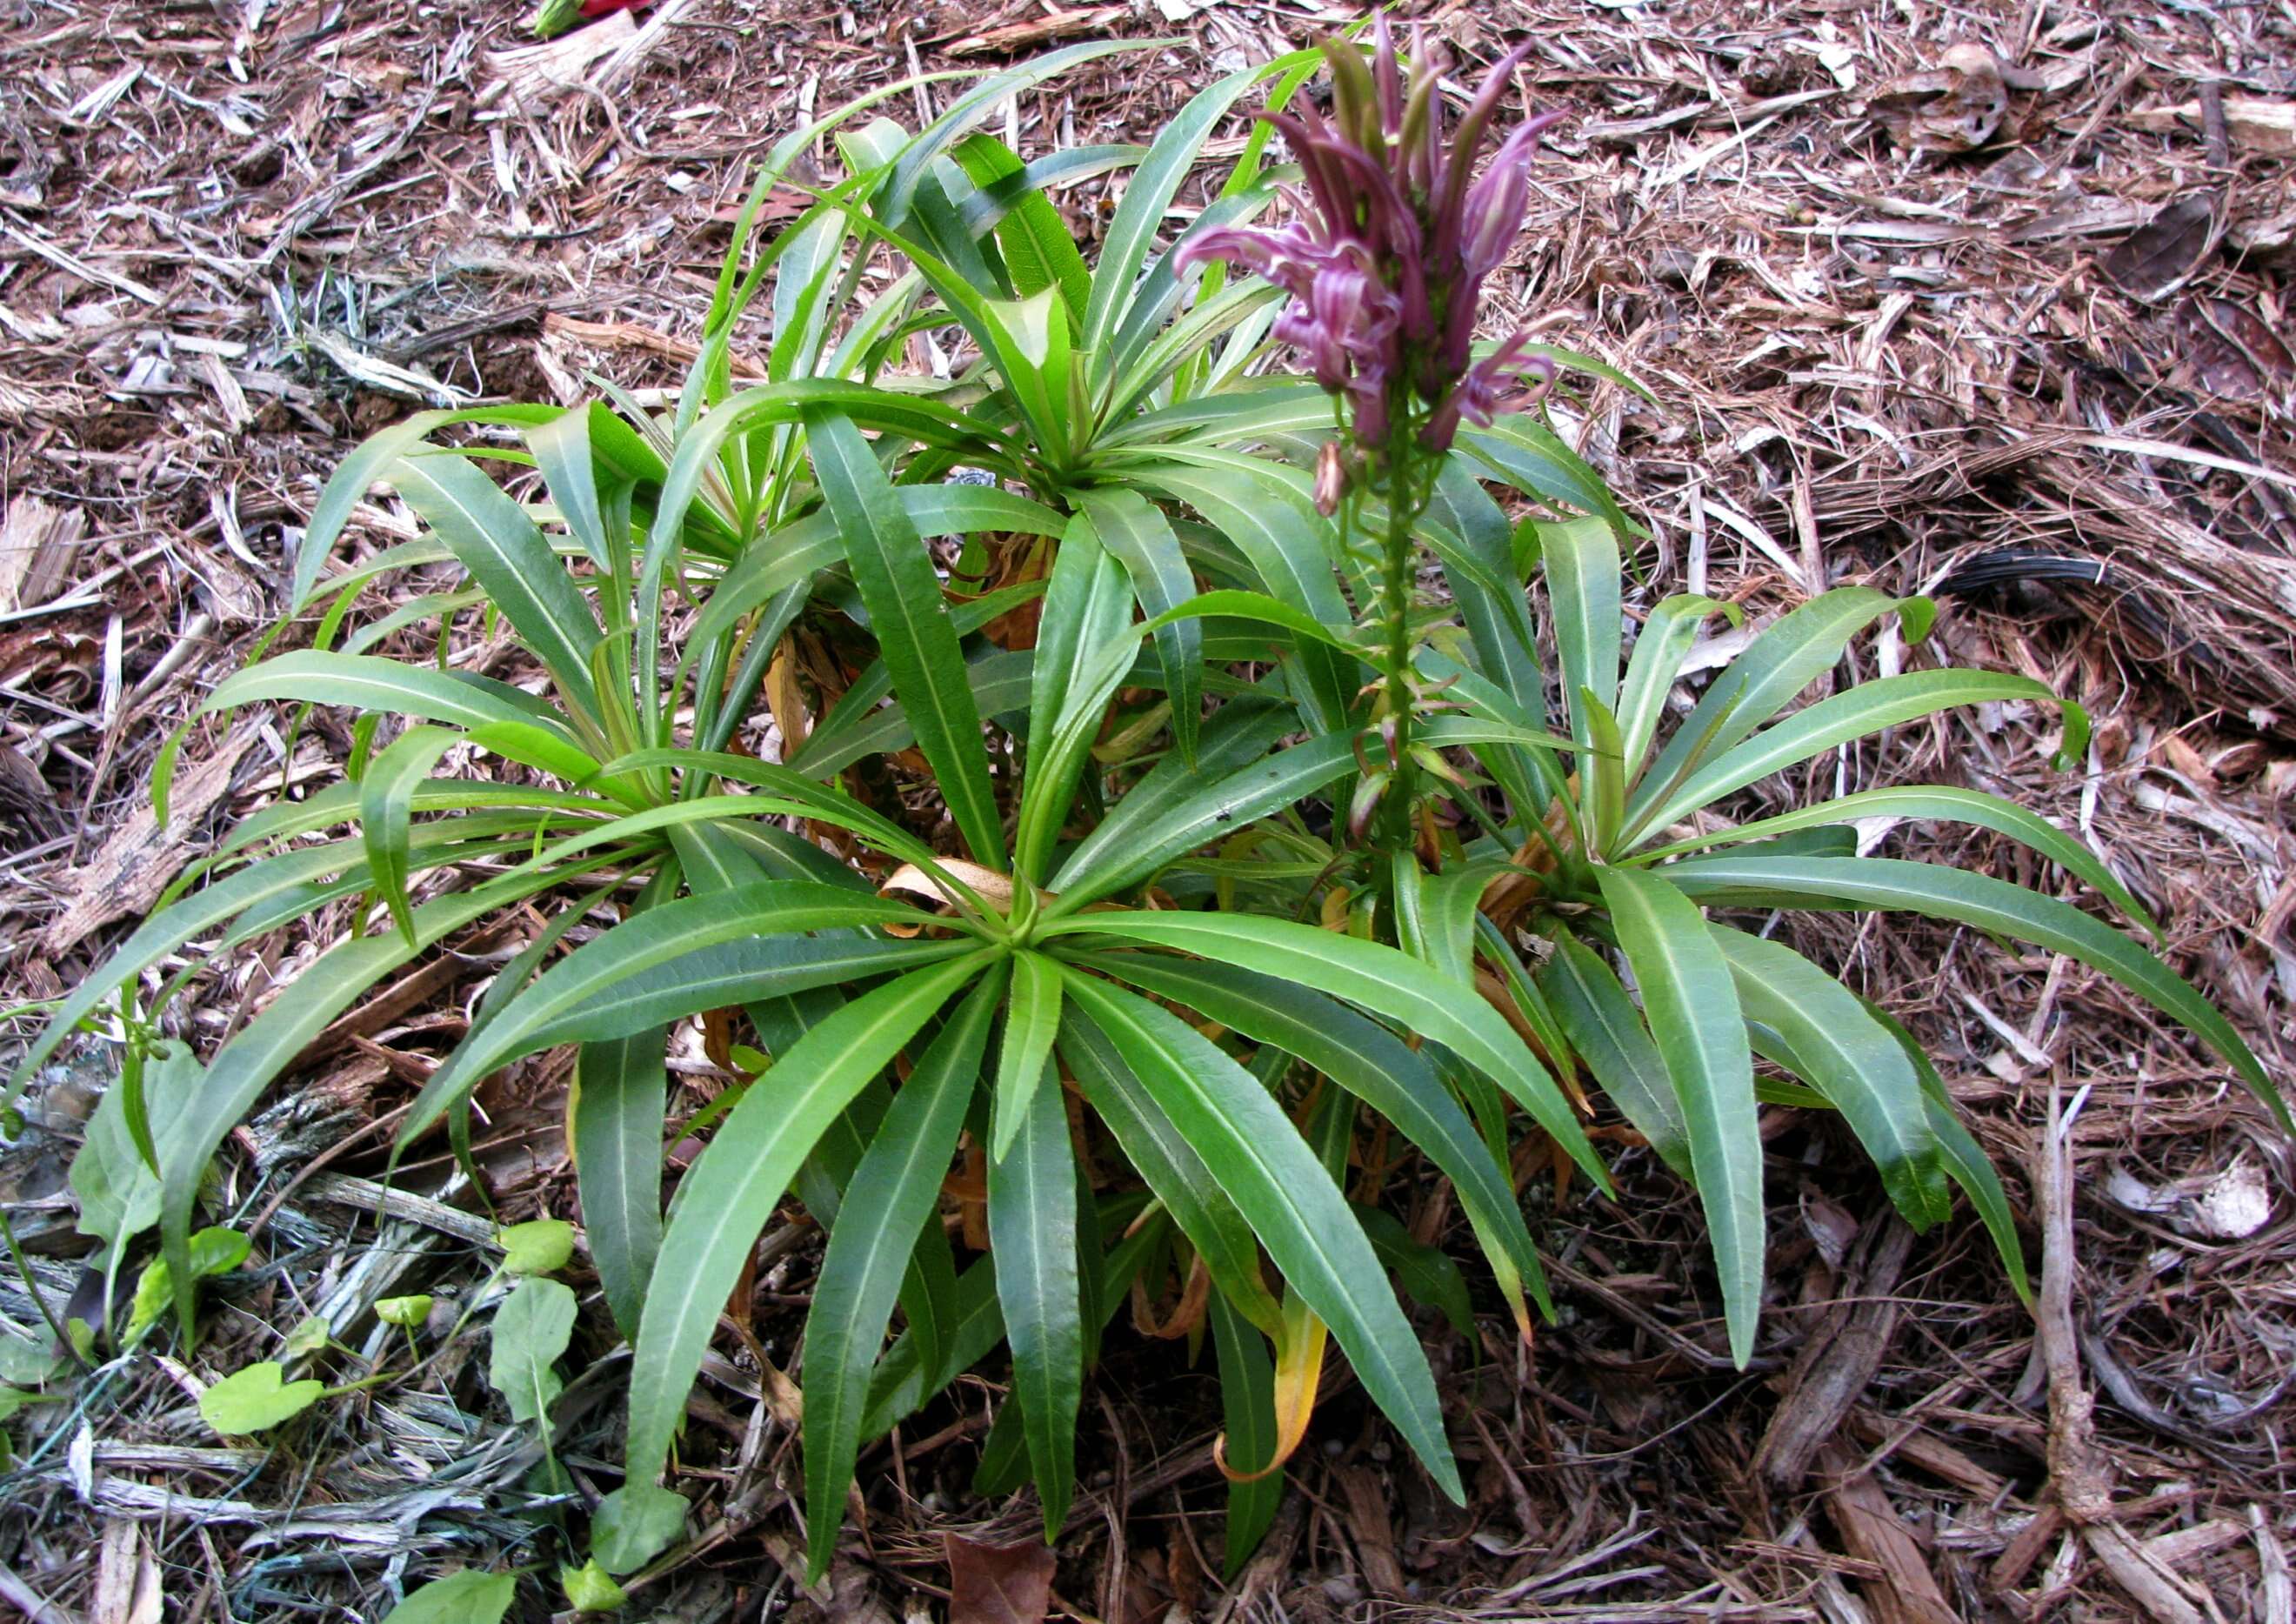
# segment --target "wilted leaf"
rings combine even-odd
[[[162,1603],[160,1569],[147,1540],[135,1522],[123,1518],[105,1523],[99,1546],[96,1579],[89,1606],[94,1624],[160,1624]]]
[[[324,1384],[315,1379],[284,1382],[283,1366],[275,1361],[264,1361],[246,1367],[212,1384],[201,1394],[198,1406],[202,1417],[219,1435],[238,1436],[266,1431],[292,1418],[316,1402],[324,1393]]]
[[[2193,192],[2170,202],[2103,257],[2103,267],[2114,283],[2136,298],[2155,301],[2175,291],[2199,268],[2217,244],[2222,227],[2223,197],[2215,191]]]
[[[426,1585],[410,1595],[383,1620],[382,1624],[500,1624],[515,1597],[516,1576],[489,1574],[472,1570],[456,1573]]]
[[[284,1338],[284,1350],[290,1358],[309,1356],[324,1350],[332,1341],[332,1327],[324,1316],[314,1316],[300,1321]]]
[[[496,1312],[492,1329],[488,1381],[504,1396],[515,1422],[542,1421],[564,1386],[554,1366],[568,1346],[576,1316],[577,1300],[573,1292],[560,1282],[530,1277],[519,1284]]]
[[[2226,95],[2220,104],[2226,135],[2232,144],[2258,153],[2283,157],[2296,153],[2296,101]],[[2158,133],[2184,129],[2205,135],[2209,115],[2198,98],[2177,105],[2144,108],[2127,115],[2127,123],[2136,128]]]
[[[571,1258],[573,1248],[573,1226],[561,1219],[539,1219],[503,1228],[497,1232],[496,1240],[505,1250],[504,1269],[514,1275],[546,1275],[564,1267]]]
[[[1938,68],[1903,74],[1878,88],[1868,106],[1899,144],[1920,150],[1956,152],[1980,147],[1993,137],[2008,106],[2007,94],[1998,63],[1991,51],[1980,45],[1964,42],[1948,47]]]
[[[1005,1546],[980,1544],[954,1534],[944,1534],[945,1546],[951,1571],[949,1624],[1039,1624],[1049,1608],[1055,1559],[1049,1546],[1033,1540]]]
[[[2193,366],[2202,389],[2229,399],[2252,400],[2285,390],[2296,382],[2296,359],[2267,324],[2250,308],[2225,299],[2188,299],[2178,310],[2178,336],[2185,358]]]

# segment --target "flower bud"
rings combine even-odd
[[[1314,502],[1318,513],[1328,519],[1336,513],[1346,493],[1349,476],[1343,452],[1338,440],[1329,440],[1323,445],[1318,455],[1314,487]]]
[[[1390,785],[1391,775],[1383,770],[1377,770],[1359,779],[1350,804],[1346,827],[1348,842],[1357,846],[1362,843]]]

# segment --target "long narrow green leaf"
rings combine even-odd
[[[1183,800],[1145,816],[1107,819],[1073,849],[1049,885],[1061,895],[1047,916],[1063,915],[1146,878],[1171,859],[1295,804],[1332,783],[1356,765],[1353,735],[1340,734],[1308,740],[1274,757],[1214,779]],[[1208,773],[1215,763],[1209,749],[1199,766]]]
[[[1185,602],[1193,594],[1193,578],[1168,519],[1136,492],[1121,486],[1081,493],[1078,499],[1104,546],[1125,567],[1144,615],[1153,620]],[[1195,759],[1202,703],[1202,632],[1199,622],[1181,619],[1153,633],[1170,702],[1174,739],[1184,759]]]
[[[1792,949],[1724,926],[1709,924],[1710,934],[1728,962],[1745,1017],[1776,1032],[1797,1061],[1792,1069],[1839,1111],[1874,1161],[1898,1211],[1919,1230],[1947,1217],[1950,1202],[1938,1145],[1930,1129],[1918,1079],[1895,1038],[1871,1019],[1860,999]]]
[[[1477,858],[1451,865],[1440,873],[1425,878],[1421,914],[1421,950],[1416,955],[1464,988],[1474,984],[1474,947],[1480,899],[1490,885],[1511,870],[1512,865],[1500,858]]]
[[[1073,327],[1082,326],[1090,291],[1090,273],[1057,208],[1042,193],[1043,170],[1033,175],[1014,152],[993,137],[975,133],[956,144],[951,155],[980,191],[962,203],[964,229],[977,234],[975,201],[1005,183],[1013,183],[998,194],[1004,203],[995,230],[1017,292],[1025,298],[1051,287],[1058,290]]]
[[[872,1377],[861,1434],[865,1439],[881,1437],[939,1394],[958,1371],[970,1369],[987,1357],[1003,1338],[1004,1325],[997,1300],[994,1255],[986,1255],[971,1265],[957,1280],[957,1326],[947,1342],[942,1364],[933,1364],[913,1327],[894,1340]]]
[[[2078,707],[2061,701],[2044,684],[2018,675],[1963,670],[1938,670],[1906,674],[1861,684],[1810,706],[1751,736],[1686,778],[1677,790],[1644,813],[1629,838],[1651,828],[1663,829],[1705,805],[1837,745],[1955,706],[2014,700],[2064,705],[2069,735],[2086,730],[2086,718]]]
[[[1082,347],[1105,357],[1111,369],[1124,359],[1111,353],[1111,342],[1129,304],[1140,269],[1147,263],[1156,233],[1162,227],[1165,212],[1194,164],[1204,142],[1240,96],[1267,75],[1267,68],[1250,68],[1228,75],[1200,91],[1164,127],[1131,179],[1097,251],[1097,267],[1082,334]]]
[[[960,201],[960,215],[967,229],[979,237],[1033,197],[1135,166],[1146,155],[1147,147],[1135,144],[1107,144],[1064,148],[1045,153],[1017,168],[986,176],[975,171],[966,155],[975,141],[988,138],[973,136],[960,144],[954,155],[979,184],[978,189]],[[1073,316],[1081,327],[1088,285],[1074,302]],[[1008,149],[996,141],[1000,167]],[[1008,264],[1014,258],[1007,246]]]
[[[993,1161],[1005,1157],[1027,1117],[1030,1102],[1043,1082],[1060,1024],[1062,978],[1056,964],[1041,954],[1024,951],[1013,955],[1013,979],[994,1087],[990,1155]]]
[[[1257,1042],[1272,1045],[1300,1059],[1387,1119],[1453,1182],[1472,1226],[1503,1279],[1527,1277],[1548,1310],[1540,1264],[1506,1177],[1429,1062],[1386,1029],[1321,993],[1274,976],[1169,956],[1137,954],[1091,954],[1078,962],[1125,982],[1182,1004]]]
[[[1281,1505],[1284,1479],[1273,1466],[1277,1438],[1273,1366],[1266,1339],[1218,1293],[1212,1294],[1209,1308],[1219,1374],[1225,1433],[1225,1458],[1231,1471],[1246,1475],[1228,1480],[1224,1577],[1233,1580],[1265,1536]]]
[[[1120,564],[1102,545],[1092,519],[1081,514],[1070,522],[1050,571],[1031,672],[1025,772],[1015,845],[1015,873],[1032,882],[1039,878],[1075,797],[1077,783],[1119,668],[1103,677],[1108,648],[1129,622],[1130,603]]]
[[[1471,640],[1478,672],[1430,648],[1418,656],[1423,669],[1437,681],[1449,677],[1464,700],[1475,689],[1505,703],[1490,712],[1535,733],[1544,733],[1545,686],[1526,597],[1514,570],[1512,528],[1505,515],[1476,479],[1474,465],[1464,453],[1456,451],[1445,459],[1427,513],[1456,537],[1456,556],[1444,563],[1446,581]],[[1478,752],[1480,760],[1505,791],[1519,819],[1539,816],[1547,798],[1536,786],[1562,784],[1565,777],[1549,753],[1533,746],[1496,743]],[[1465,567],[1471,558],[1480,569]]]
[[[330,950],[283,987],[258,1016],[216,1053],[200,1086],[185,1102],[161,1150],[161,1234],[174,1279],[192,1280],[187,1241],[196,1198],[213,1152],[276,1077],[314,1038],[384,975],[410,961],[421,951],[495,909],[506,907],[570,877],[579,865],[558,870],[513,872],[474,889],[424,904],[414,911],[415,946],[397,933],[354,939]],[[187,1333],[192,1293],[178,1298]]]
[[[931,1219],[980,1071],[1000,980],[993,974],[983,979],[934,1040],[894,1099],[846,1188],[815,1290],[806,1325],[803,1371],[809,1573],[817,1577],[832,1555],[858,1451],[870,1379],[917,1234]]]
[[[296,650],[270,659],[225,679],[211,691],[198,710],[201,715],[265,700],[338,705],[471,728],[498,722],[538,725],[575,742],[565,719],[544,702],[504,685],[464,674],[410,666],[381,657]]]
[[[977,955],[903,977],[843,1006],[801,1038],[742,1095],[686,1175],[662,1248],[680,1267],[658,1272],[646,1299],[630,1382],[630,1414],[625,1489],[651,1489],[659,1480],[714,1325],[776,1202],[822,1131],[955,992],[986,967],[986,956]]]
[[[816,374],[825,333],[845,303],[832,290],[850,290],[858,267],[843,264],[844,250],[853,233],[850,222],[838,208],[816,206],[791,227],[796,234],[775,261],[773,299],[773,342],[767,357],[767,376],[775,381]],[[720,329],[729,345],[734,324],[729,321]]]
[[[611,417],[610,410],[596,403],[587,408],[570,410],[549,422],[529,428],[523,437],[570,537],[601,571],[612,571],[616,549],[609,543],[604,512],[599,500],[597,474],[592,453],[592,422],[601,414]]]
[[[1620,554],[1615,533],[1606,519],[1589,518],[1538,526],[1540,553],[1553,613],[1563,694],[1574,724],[1573,734],[1584,742],[1589,740],[1581,693],[1607,709],[1618,693],[1622,618]]]
[[[1915,632],[1925,630],[1930,613],[1926,599],[1898,600],[1867,586],[1832,589],[1797,607],[1761,633],[1712,683],[1690,717],[1677,727],[1638,784],[1627,809],[1628,826],[1641,827],[1646,811],[1672,792],[1694,770],[1749,735],[1839,660],[1851,637],[1885,614],[1899,611]]]
[[[823,726],[791,759],[798,771],[824,778],[865,758],[894,754],[917,742],[917,733],[906,703],[882,705],[855,717],[849,726],[845,719],[846,706],[841,702]],[[1026,712],[1033,680],[1035,651],[993,648],[960,666],[959,689],[967,696],[972,711],[991,718],[1009,712]]]
[[[1142,472],[1140,480],[1192,505],[1245,554],[1268,594],[1324,627],[1346,626],[1351,619],[1335,574],[1336,558],[1329,527],[1304,497],[1276,476],[1276,465],[1269,464],[1260,480],[1226,467],[1186,467],[1167,461]],[[1293,696],[1312,731],[1331,732],[1347,718],[1357,683],[1357,665],[1313,641],[1296,645],[1293,660],[1303,681]]]
[[[1890,787],[1858,792],[1740,825],[1708,832],[1636,857],[1636,863],[1648,863],[1714,847],[1767,840],[1808,829],[1883,818],[1949,821],[1986,828],[2021,842],[2100,891],[2120,911],[2141,923],[2158,940],[2166,939],[2149,912],[2085,843],[2017,804],[1985,792],[1955,786],[1918,785]]]
[[[1641,991],[1644,1013],[1684,1114],[1690,1152],[1720,1279],[1732,1359],[1742,1369],[1751,1355],[1761,1302],[1765,1243],[1761,1152],[1750,1045],[1729,966],[1715,946],[1695,906],[1664,879],[1644,872],[1605,866],[1597,870],[1604,901]]]
[[[1095,447],[1104,455],[1120,460],[1132,455],[1145,463],[1158,462],[1172,444],[1180,442],[1247,443],[1284,434],[1328,431],[1335,422],[1332,398],[1310,380],[1274,382],[1254,380],[1237,390],[1193,397],[1138,414],[1107,430]]]
[[[964,663],[930,555],[867,444],[848,418],[810,412],[808,425],[816,471],[845,538],[849,563],[873,624],[882,658],[955,822],[976,857],[1000,872],[1007,866],[1006,849],[977,711],[964,676]]]
[[[1015,1397],[1020,1405],[1048,1542],[1056,1538],[1072,1498],[1076,1431],[1084,1355],[1077,1242],[1078,1174],[1058,1080],[1047,1078],[1029,1095],[1013,1142],[988,1163],[987,1224],[996,1259],[999,1300],[1013,1358]]]
[[[2030,1308],[2033,1296],[2022,1243],[2007,1196],[1995,1167],[1961,1119],[1957,1106],[1937,1069],[1911,1033],[1889,1013],[1869,1001],[1862,1000],[1870,1016],[1901,1046],[1920,1083],[1931,1128],[1938,1142],[1947,1172],[1969,1198],[1995,1245],[2020,1299]]]
[[[1619,533],[1637,533],[1597,473],[1534,414],[1511,414],[1498,417],[1488,430],[1464,430],[1458,438],[1463,446],[1522,493],[1547,501],[1559,501],[1608,521]]]
[[[1128,1161],[1194,1248],[1216,1289],[1250,1322],[1273,1335],[1281,1312],[1261,1274],[1258,1242],[1222,1181],[1215,1177],[1194,1144],[1138,1079],[1125,1055],[1070,997],[1066,998],[1059,1050],[1087,1102],[1115,1137]]]
[[[597,701],[589,678],[589,655],[603,636],[589,606],[526,511],[459,452],[435,452],[403,458],[390,472],[406,501],[447,545],[549,672],[562,695],[595,716]]]
[[[1218,588],[1193,595],[1137,628],[1141,631],[1159,633],[1170,627],[1196,622],[1213,617],[1252,622],[1292,632],[1308,644],[1325,647],[1352,657],[1357,647],[1350,640],[1352,627],[1329,626],[1267,594],[1231,588]]]
[[[1677,594],[1662,600],[1648,615],[1634,644],[1620,693],[1617,718],[1623,742],[1622,757],[1630,783],[1637,777],[1664,713],[1666,700],[1706,617],[1724,613],[1735,625],[1742,622],[1742,612],[1734,604],[1692,594]]]
[[[226,947],[338,898],[365,889],[370,882],[363,841],[354,838],[281,851],[164,905],[151,915],[96,968],[78,980],[0,1088],[0,1104],[12,1098],[84,1021],[127,983],[192,941],[231,925]],[[537,820],[521,812],[464,812],[456,818],[412,827],[409,871],[469,859],[501,857],[504,835],[516,834],[518,848],[529,843]],[[431,779],[417,792],[416,807],[467,807],[523,802],[539,793],[501,786],[451,785]],[[357,784],[345,784],[323,792],[329,803],[304,817],[283,818],[269,825],[282,838],[343,820],[357,805]],[[225,842],[228,853],[244,825]]]
[[[1122,911],[1073,915],[1047,924],[1048,931],[1104,937],[1177,949],[1315,988],[1364,1007],[1448,1048],[1505,1090],[1533,1116],[1605,1193],[1611,1190],[1605,1172],[1560,1089],[1505,1021],[1479,997],[1466,997],[1441,974],[1394,948],[1290,921],[1237,915]]]
[[[414,934],[407,886],[411,813],[414,789],[445,752],[463,737],[453,729],[426,726],[411,728],[374,758],[359,781],[362,831],[373,883],[402,934],[412,945]]]
[[[914,737],[898,707],[884,704],[891,694],[891,677],[881,659],[867,664],[787,761],[791,769],[812,776],[823,775],[820,761],[850,762],[859,740],[873,741],[866,748],[876,754],[904,747]],[[951,606],[950,620],[961,639],[1044,596],[1048,583],[1039,580],[1017,583]],[[984,714],[996,715],[982,701],[982,688],[1002,679],[984,677],[984,673],[1024,668],[1032,685],[1038,651],[987,652],[969,661],[968,675]],[[890,734],[882,711],[898,717],[901,742],[889,745]]]
[[[794,584],[844,560],[844,545],[832,513],[816,510],[771,532],[745,552],[718,582],[686,638],[688,651],[707,644],[731,630],[741,619]],[[922,537],[993,531],[1058,536],[1067,521],[1049,508],[1004,490],[975,486],[936,485],[898,487],[901,504]]]
[[[1202,777],[1231,774],[1262,755],[1297,722],[1289,708],[1254,694],[1238,699],[1218,709],[1206,727],[1198,759],[1193,767],[1176,752],[1168,753],[1111,808],[1105,817],[1066,860],[1051,882],[1055,888],[1071,884],[1136,843],[1149,826],[1160,821],[1193,795]]]
[[[524,1052],[624,1035],[653,1025],[738,1005],[753,1012],[768,1007],[784,1014],[783,1025],[761,1027],[772,1043],[791,1042],[828,1003],[811,995],[912,970],[968,952],[971,945],[964,940],[890,940],[834,931],[821,937],[759,937],[724,943],[686,953],[620,980],[606,991],[518,1038]],[[786,1023],[792,1013],[801,1017],[794,1029]]]
[[[2137,943],[2079,910],[2009,882],[1939,865],[1893,859],[1842,857],[1805,858],[1727,855],[1683,860],[1660,871],[1686,894],[1734,901],[1736,895],[1756,893],[1792,906],[1800,899],[1818,899],[1856,907],[1909,911],[2062,952],[2113,980],[2178,1021],[2217,1050],[2287,1131],[2296,1132],[2284,1100],[2237,1030],[2204,997]]]
[[[1197,299],[1176,322],[1136,346],[1132,330],[1162,319],[1158,301],[1177,302],[1178,287],[1160,288],[1169,255],[1141,282],[1131,309],[1117,338],[1118,352],[1131,357],[1108,385],[1103,413],[1104,421],[1120,421],[1193,363],[1203,361],[1212,342],[1226,333],[1230,343],[1256,344],[1279,314],[1285,294],[1272,283],[1248,282]],[[1214,226],[1213,217],[1248,217],[1267,207],[1268,193],[1255,198],[1217,203],[1204,212],[1181,240]]]
[[[309,603],[321,572],[358,503],[386,470],[434,431],[458,423],[477,422],[525,426],[546,422],[562,414],[563,407],[518,405],[418,413],[369,437],[340,462],[322,492],[296,554],[294,573],[289,601],[291,610],[299,611]]]
[[[662,1225],[661,1199],[662,1139],[667,1105],[666,1028],[658,1027],[629,1037],[584,1044],[578,1054],[571,1113],[572,1138],[586,1235],[610,1309],[626,1338],[636,1335],[644,1298],[659,1252]]]
[[[353,821],[358,816],[359,786],[354,780],[329,785],[302,800],[279,802],[251,814],[229,828],[218,840],[213,862],[261,844],[278,843],[282,856],[288,855],[286,843],[300,836]],[[420,812],[447,811],[466,814],[481,808],[528,808],[609,814],[618,809],[599,799],[537,787],[450,777],[432,777],[417,784],[412,809]],[[202,877],[206,865],[193,865],[184,874],[193,882]],[[187,889],[184,879],[178,879],[177,889]],[[452,833],[452,824],[436,833]],[[344,849],[357,851],[356,841]]]
[[[636,752],[607,764],[605,771],[615,774],[665,767],[701,774],[766,790],[770,796],[799,803],[805,816],[850,832],[883,851],[932,873],[939,865],[931,849],[883,816],[841,791],[824,785],[786,766],[725,752],[663,749]]]
[[[602,775],[597,760],[585,750],[565,742],[558,734],[531,722],[498,721],[483,724],[468,731],[470,743],[509,760],[558,777],[570,783],[596,790],[636,810],[648,804],[641,786]]]
[[[1533,1044],[1567,1063],[1573,1051],[1544,990],[1525,973],[1516,946],[1489,917],[1477,911],[1472,921],[1480,955],[1496,972],[1521,1019],[1529,1026]]]
[[[1625,802],[1624,744],[1619,724],[1607,704],[1590,689],[1580,689],[1576,723],[1585,744],[1580,756],[1581,824],[1593,851],[1608,855],[1620,836]]]
[[[720,478],[726,448],[758,429],[798,422],[809,410],[838,414],[867,427],[888,430],[926,445],[970,447],[973,462],[1007,466],[998,449],[1008,439],[996,426],[922,397],[817,376],[770,384],[737,394],[704,413],[690,428],[680,431],[657,499],[636,586],[634,661],[641,685],[640,702],[649,715],[656,709],[662,595],[671,564],[686,539],[687,516],[711,481]]]
[[[1597,953],[1567,931],[1554,938],[1554,952],[1538,979],[1571,1046],[1603,1090],[1664,1163],[1685,1179],[1695,1179],[1686,1127],[1660,1052],[1616,975]]]
[[[906,212],[913,193],[937,159],[1011,99],[1085,62],[1117,53],[1151,49],[1170,45],[1170,40],[1114,39],[1087,42],[1047,53],[983,78],[955,98],[902,150],[877,204],[887,224],[898,226]]]
[[[644,972],[676,962],[690,974],[693,955],[715,947],[742,950],[728,959],[785,950],[795,944],[772,940],[811,931],[887,923],[927,924],[933,917],[905,906],[840,887],[808,882],[769,882],[735,890],[686,898],[644,911],[577,950],[545,972],[516,1004],[486,1029],[467,1038],[429,1079],[400,1132],[402,1147],[429,1125],[447,1101],[499,1067],[552,1039],[566,1042],[568,1017],[596,1018],[605,995]],[[632,1031],[657,1022],[639,1018]],[[701,1002],[685,1013],[718,1005]],[[611,1036],[593,1029],[585,1038]],[[744,961],[736,974],[752,968]]]
[[[1081,973],[1070,975],[1067,995],[1121,1054],[1135,1078],[1184,1134],[1202,1149],[1286,1281],[1338,1341],[1369,1394],[1447,1495],[1461,1502],[1464,1494],[1443,1431],[1440,1404],[1423,1352],[1344,1197],[1264,1087],[1199,1033],[1156,1005]]]

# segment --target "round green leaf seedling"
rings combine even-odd
[[[515,1598],[516,1576],[467,1570],[434,1581],[410,1595],[383,1620],[383,1624],[500,1624]]]
[[[576,1611],[583,1612],[611,1612],[623,1606],[627,1599],[623,1588],[593,1559],[580,1568],[562,1567],[559,1577],[568,1599]]]
[[[283,1366],[276,1361],[264,1361],[243,1368],[209,1386],[198,1400],[201,1415],[217,1433],[227,1436],[245,1435],[269,1430],[301,1413],[324,1396],[324,1385],[315,1379],[284,1382]]]
[[[572,1257],[573,1232],[571,1225],[562,1219],[539,1219],[503,1228],[497,1232],[496,1240],[505,1250],[504,1269],[511,1274],[523,1275],[548,1274],[564,1267]]]
[[[612,1574],[633,1572],[674,1543],[683,1531],[687,1506],[683,1497],[661,1486],[632,1482],[603,1497],[592,1524],[593,1561]]]
[[[375,1305],[376,1315],[383,1323],[410,1330],[422,1325],[428,1317],[433,1305],[433,1297],[419,1293],[379,1300]]]

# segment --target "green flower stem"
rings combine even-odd
[[[1416,841],[1412,820],[1418,772],[1409,752],[1416,698],[1413,683],[1412,612],[1416,570],[1415,524],[1431,495],[1431,478],[1423,480],[1418,439],[1422,422],[1406,389],[1390,389],[1390,431],[1374,468],[1387,513],[1378,611],[1386,724],[1391,730],[1394,775],[1376,823],[1375,846],[1393,857],[1408,852]]]

